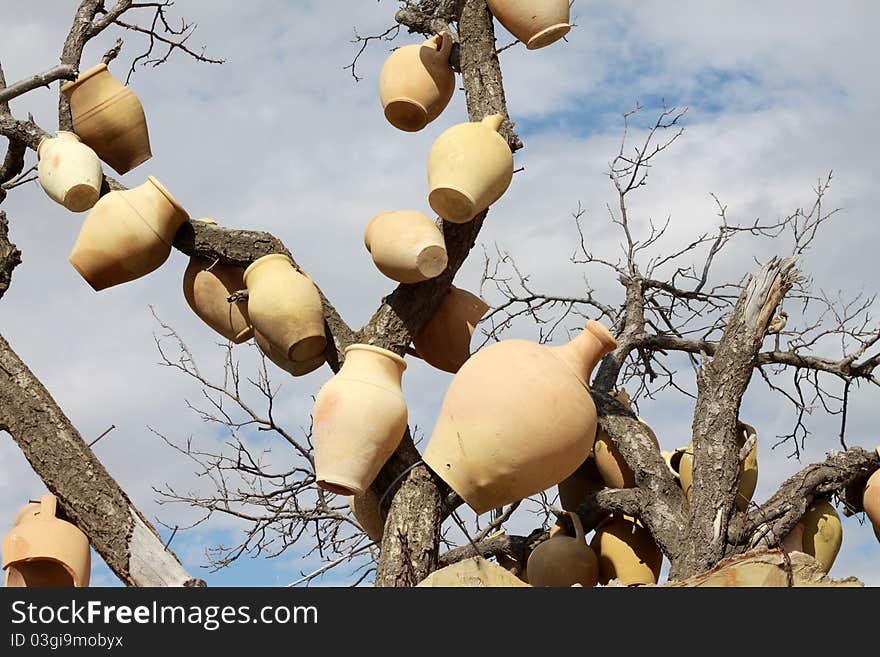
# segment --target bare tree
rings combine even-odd
[[[835,212],[826,207],[832,174],[818,181],[811,205],[777,221],[736,225],[719,199],[717,228],[659,252],[669,223],[638,236],[628,213],[629,199],[648,183],[648,171],[681,134],[684,111],[665,107],[643,136],[633,145],[631,123],[641,107],[625,114],[621,144],[607,172],[616,197],[608,209],[608,221],[621,232],[622,254],[616,261],[590,252],[581,229],[582,209],[575,211],[574,226],[580,236],[572,261],[589,272],[598,267],[610,271],[621,285],[622,300],[602,299],[588,282],[580,298],[540,292],[503,249],[485,258],[483,293],[499,298],[483,323],[484,342],[498,340],[517,322],[533,323],[542,342],[552,341],[573,317],[600,318],[613,329],[618,347],[602,361],[591,386],[601,424],[637,477],[635,488],[602,490],[586,498],[577,510],[587,531],[607,512],[625,513],[642,521],[671,563],[670,580],[684,579],[755,548],[777,545],[817,498],[837,496],[850,514],[862,510],[856,491],[880,465],[880,455],[845,445],[848,394],[853,384],[879,384],[873,373],[880,357],[872,352],[880,334],[867,315],[874,298],[835,300],[815,293],[796,265]],[[193,441],[159,434],[214,484],[215,492],[197,495],[156,484],[165,502],[185,502],[204,511],[197,524],[219,513],[241,519],[248,527],[238,545],[215,547],[209,554],[212,567],[224,568],[244,554],[277,555],[292,547],[321,556],[323,566],[291,583],[299,585],[345,563],[353,567],[353,584],[371,580],[378,586],[412,586],[442,565],[477,554],[522,563],[547,533],[544,529],[556,511],[550,490],[494,513],[487,527],[467,526],[456,511],[463,501],[422,462],[411,429],[372,485],[385,521],[381,545],[373,543],[351,515],[346,501],[317,487],[309,428],[282,427],[275,419],[276,392],[266,363],[252,376],[242,376],[231,345],[225,348],[223,380],[207,378],[176,331],[160,320],[163,333],[156,340],[164,364],[199,382],[205,396],[191,408],[206,422],[226,427],[229,438],[222,453],[204,451]],[[109,475],[49,395],[5,341],[0,338],[0,428],[10,433],[73,523],[79,526],[116,574],[127,584],[193,585],[203,583],[190,577]],[[203,62],[220,62],[188,47],[193,24],[169,19],[170,2],[145,3],[117,0],[109,10],[101,0],[82,0],[56,67],[7,86],[0,67],[0,133],[10,142],[0,172],[0,197],[34,175],[25,158],[48,133],[33,120],[14,117],[7,102],[45,84],[76,77],[85,43],[108,30],[145,38],[147,50],[133,62],[158,66],[177,51]],[[815,407],[840,416],[840,450],[788,479],[767,501],[741,513],[735,504],[742,453],[736,439],[740,403],[756,371],[765,385],[796,409],[796,424],[782,440],[797,454],[808,434],[805,416]],[[355,79],[357,59],[371,41],[391,38],[403,30],[429,36],[446,29],[455,36],[452,64],[460,71],[470,120],[477,121],[490,114],[508,115],[492,17],[485,0],[403,0],[392,27],[377,36],[355,37],[360,46],[350,69]],[[441,276],[423,283],[400,286],[383,299],[366,326],[353,330],[323,294],[328,365],[338,372],[346,346],[365,342],[405,355],[415,333],[430,319],[477,240],[488,210],[466,224],[442,223],[450,264]],[[693,397],[694,485],[690,504],[633,412],[610,395],[626,385],[635,403],[663,392]],[[267,233],[210,227],[189,221],[178,231],[173,246],[186,255],[242,267],[269,253],[291,253],[279,239]],[[734,240],[773,240],[774,247],[787,237],[787,248],[736,281],[716,280],[715,267]],[[20,256],[7,237],[7,218],[0,212],[0,296],[8,286]],[[528,537],[497,533],[520,505],[529,505],[541,522]],[[243,437],[254,428],[276,439],[271,460]],[[779,322],[785,299],[802,307],[798,323]],[[500,130],[514,152],[523,146],[509,119]],[[59,127],[70,130],[72,123],[66,99],[59,95]],[[842,346],[839,354],[820,353],[830,336]],[[103,59],[112,62],[123,46],[121,37]],[[108,176],[104,191],[124,188]],[[693,373],[677,371],[683,355]],[[765,349],[767,335],[773,335],[774,348]],[[792,385],[782,385],[781,375],[792,376]]]

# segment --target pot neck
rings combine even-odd
[[[345,360],[339,374],[348,378],[354,378],[371,382],[401,391],[402,375],[407,366],[405,361],[398,355],[390,351],[370,345],[352,345],[345,350]]]
[[[604,356],[617,347],[613,337],[602,325],[590,320],[583,331],[575,338],[565,345],[549,348],[569,366],[585,387],[589,387],[592,372]]]

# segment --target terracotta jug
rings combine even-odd
[[[151,176],[142,185],[123,191],[113,191],[100,198],[86,217],[69,258],[70,263],[96,291],[131,281],[150,273],[162,265],[169,258],[175,233],[188,218],[186,211],[160,182]]]
[[[540,49],[553,43],[566,35],[571,30],[569,0],[487,0],[492,13],[504,27],[530,50]]]
[[[357,344],[346,347],[344,364],[337,374],[321,388],[316,398],[313,410],[313,439],[316,477],[318,486],[341,495],[358,495],[364,493],[403,438],[407,425],[407,407],[402,393],[401,380],[407,363],[399,356],[388,350],[365,344]]]
[[[435,278],[445,270],[447,265],[447,254],[443,234],[431,219],[418,211],[396,211],[382,213],[373,217],[365,229],[364,243],[378,269],[387,277],[401,283],[411,284]]]
[[[575,512],[588,494],[600,491],[605,488],[605,484],[599,472],[594,459],[591,454],[574,473],[559,483],[557,487],[561,506],[564,510]]]
[[[748,510],[749,505],[756,488],[758,475],[757,452],[757,441],[749,454],[743,462],[740,469],[739,492],[736,500],[736,504],[739,510],[744,512]],[[689,502],[693,476],[693,440],[681,456],[678,470],[682,487]],[[737,446],[741,448],[749,438],[756,435],[755,427],[739,421],[738,428]]]
[[[663,551],[657,546],[648,530],[639,522],[634,522],[630,516],[613,515],[610,519],[599,525],[590,544],[597,555],[599,564],[599,581],[603,586],[613,579],[618,579],[628,586],[652,584],[656,584],[659,578],[662,565]]]
[[[380,96],[385,115],[389,122],[400,130],[411,132],[419,131],[439,116],[451,100],[455,87],[455,75],[449,60],[454,39],[447,33],[442,32],[420,44],[408,45],[395,50],[386,60],[381,70],[379,84]]]
[[[867,480],[863,495],[863,507],[866,514],[872,524],[875,535],[880,542],[880,470],[876,470]]]
[[[263,336],[255,329],[253,329],[253,336],[256,343],[261,352],[272,362],[277,366],[296,377],[303,376],[317,369],[326,362],[326,358],[323,352],[314,358],[302,361],[291,361],[288,357],[286,351],[274,345]]]
[[[85,587],[89,585],[91,561],[89,542],[85,534],[74,525],[56,517],[57,497],[48,493],[42,496],[39,504],[29,503],[17,514],[13,528],[2,540],[2,566],[6,573],[5,587]]]
[[[830,571],[842,543],[842,524],[839,516],[834,506],[826,500],[816,500],[800,521],[803,526],[803,552],[811,556],[821,563],[826,573]]]
[[[74,132],[119,174],[124,174],[152,157],[147,125],[142,105],[137,96],[110,73],[106,64],[101,63],[85,71],[75,80],[62,85],[61,92],[69,99]]]
[[[380,512],[379,505],[379,498],[372,489],[368,487],[362,494],[349,496],[349,505],[353,514],[365,532],[377,545],[381,545],[383,537],[385,524]]]
[[[248,314],[254,329],[283,353],[287,354],[289,360],[297,362],[310,361],[322,355],[326,347],[326,339],[322,304],[319,292],[309,276],[304,272],[294,267],[289,257],[283,254],[271,254],[255,260],[244,272],[244,281],[248,291]]]
[[[570,587],[577,584],[587,587],[594,587],[598,582],[598,562],[595,552],[587,545],[581,521],[576,513],[569,513],[575,530],[575,537],[571,537],[559,532],[537,546],[530,555],[527,564],[527,578],[530,585],[537,587]]]
[[[508,188],[512,179],[514,164],[513,156],[506,140],[498,131],[505,118],[501,114],[486,116],[481,122],[462,123],[449,128],[436,139],[429,154],[428,168],[429,190],[429,202],[434,211],[445,220],[455,223],[466,223],[498,200]]]
[[[413,344],[419,356],[435,368],[455,374],[471,356],[470,344],[475,327],[490,307],[478,296],[451,285],[449,291],[441,302],[434,314],[413,337]]]
[[[37,149],[39,182],[48,196],[72,212],[80,212],[90,209],[99,199],[103,178],[101,162],[94,150],[82,143],[80,139],[74,132],[58,131],[56,138],[44,138],[40,141]]]
[[[596,411],[588,386],[591,373],[602,357],[617,346],[610,332],[598,322],[591,320],[576,338],[563,346],[552,347],[525,340],[503,340],[479,351],[467,361],[453,378],[445,396],[436,425],[424,453],[423,461],[478,513],[518,501],[555,485],[573,473],[591,452],[596,431]]]
[[[246,302],[229,303],[228,298],[234,293],[245,289],[242,268],[224,264],[195,256],[192,256],[183,276],[183,293],[188,304],[195,314],[219,334],[238,345],[253,337],[253,332],[248,315]],[[212,225],[217,225],[213,219],[200,219],[196,221]]]
[[[635,477],[633,471],[626,463],[615,444],[604,430],[599,428],[593,450],[596,466],[603,480],[608,487],[617,489],[635,487]],[[643,425],[649,437],[659,451],[659,442],[653,431],[642,418],[638,418],[639,422]],[[631,410],[628,394],[622,389],[614,397]]]

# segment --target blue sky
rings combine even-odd
[[[650,120],[661,100],[688,109],[685,134],[663,158],[630,208],[635,229],[645,231],[649,219],[673,219],[663,248],[672,249],[715,224],[714,192],[737,221],[779,217],[812,202],[811,187],[832,168],[836,174],[828,202],[844,210],[800,266],[821,289],[876,292],[877,134],[872,127],[880,102],[873,63],[880,59],[875,33],[880,10],[870,2],[678,2],[674,9],[658,1],[602,3],[577,0],[569,39],[535,52],[516,45],[500,54],[510,112],[527,146],[515,156],[523,167],[484,225],[479,246],[509,251],[540,290],[560,294],[581,294],[584,274],[609,304],[621,301],[621,290],[609,276],[570,264],[577,237],[570,214],[581,203],[586,211],[586,238],[596,252],[615,253],[621,237],[608,222],[604,204],[614,201],[605,171],[620,142],[621,114],[641,102]],[[358,64],[359,84],[344,70],[356,53],[352,35],[379,33],[392,24],[397,2],[240,2],[198,0],[174,6],[200,25],[192,45],[207,45],[209,55],[227,59],[223,66],[202,65],[177,55],[160,68],[138,68],[131,85],[146,107],[154,158],[121,178],[132,187],[154,174],[195,217],[213,217],[222,225],[269,231],[280,237],[353,327],[362,326],[394,283],[378,274],[363,246],[362,230],[372,216],[389,208],[427,211],[425,163],[430,144],[447,126],[466,120],[464,97],[458,92],[443,115],[419,134],[399,133],[385,122],[378,99],[378,73],[390,47],[421,41],[403,32],[393,44],[372,43]],[[179,289],[186,258],[175,252],[160,270],[143,279],[96,294],[71,269],[66,259],[82,218],[63,211],[34,184],[12,192],[3,207],[25,259],[0,307],[0,331],[42,380],[84,436],[97,436],[112,423],[118,427],[95,447],[98,455],[143,512],[172,527],[195,519],[192,508],[157,505],[154,489],[168,482],[182,489],[198,486],[190,465],[146,428],[214,447],[223,439],[185,407],[201,393],[194,383],[158,364],[150,305],[182,335],[207,372],[221,373],[216,336],[190,312]],[[220,573],[205,572],[205,547],[235,541],[242,527],[219,519],[176,535],[172,544],[188,569],[215,585],[273,586],[292,582],[321,564],[292,550],[274,559],[242,559]],[[754,499],[765,500],[783,479],[836,446],[836,418],[810,417],[813,435],[799,464],[784,449],[770,450],[773,435],[786,431],[793,416],[755,380],[744,401],[742,417],[759,428],[759,487]],[[8,80],[17,80],[55,64],[76,3],[52,0],[3,19],[0,55]],[[844,520],[844,545],[831,574],[880,586],[880,549],[869,528],[852,518]],[[0,435],[0,524],[43,488],[11,441]],[[429,431],[450,377],[410,358],[404,381],[411,420]],[[638,408],[667,450],[688,444],[689,405],[685,399],[664,397]],[[298,380],[278,378],[280,418],[292,429],[307,423],[312,397],[330,374],[325,368]],[[731,246],[717,266],[717,278],[737,279],[754,268],[753,262],[790,246],[743,241]],[[850,417],[850,445],[876,446],[877,388],[856,391]],[[54,90],[40,90],[12,103],[20,115],[30,111],[47,130],[56,127]],[[477,250],[456,278],[456,285],[477,292],[483,263]],[[127,44],[111,69],[121,77],[143,44],[133,35],[124,35]],[[113,32],[87,48],[83,67],[95,62],[118,36]],[[509,529],[528,533],[536,523],[526,508],[515,513]],[[94,585],[116,585],[115,579],[97,558],[93,574]],[[257,366],[253,346],[241,345],[242,372]],[[342,570],[315,583],[339,586],[350,579]],[[534,328],[520,324],[510,335],[535,337]],[[499,26],[499,47],[512,40]]]

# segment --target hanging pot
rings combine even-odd
[[[289,257],[283,254],[271,254],[257,259],[244,271],[244,281],[248,291],[248,314],[254,329],[283,353],[292,361],[299,362],[310,361],[322,355],[326,347],[326,341],[323,310],[320,294],[309,276],[304,272],[294,267]]]
[[[100,198],[86,217],[70,256],[69,261],[89,284],[97,291],[134,280],[154,271],[166,261],[170,254],[174,237],[180,226],[189,219],[186,211],[159,181],[150,175],[146,183],[128,190],[111,192]]]
[[[741,511],[747,511],[756,488],[758,475],[757,452],[757,441],[749,454],[740,466],[739,491],[736,500],[737,508]],[[680,481],[688,502],[690,501],[693,472],[693,441],[691,441],[686,450],[681,456],[679,463],[679,469]],[[755,428],[743,422],[738,422],[737,437],[737,447],[742,448],[747,440],[753,436],[757,436]]]
[[[451,285],[449,291],[441,302],[434,314],[413,337],[413,344],[419,356],[435,368],[455,374],[471,356],[470,344],[475,327],[490,307],[480,297]]]
[[[451,100],[455,86],[455,75],[449,60],[453,42],[452,37],[445,31],[420,44],[408,45],[395,50],[385,61],[380,74],[379,90],[385,116],[392,125],[403,131],[414,132],[421,130],[440,115]]]
[[[364,235],[365,245],[378,269],[387,277],[401,283],[412,284],[431,279],[441,274],[447,268],[447,254],[443,234],[431,219],[418,211],[397,211],[380,213],[374,217],[367,226]]]
[[[39,504],[28,504],[17,515],[12,529],[2,540],[2,567],[6,572],[5,587],[85,587],[89,585],[91,561],[89,542],[85,534],[74,525],[56,517],[57,498],[51,494],[44,494]]]
[[[368,487],[362,494],[349,496],[349,505],[353,514],[365,532],[377,545],[381,545],[383,537],[385,524],[380,512],[379,503],[379,498],[372,489]]]
[[[799,522],[803,527],[803,552],[811,556],[821,563],[826,573],[830,571],[842,543],[842,524],[839,516],[834,506],[826,500],[816,500]]]
[[[314,358],[303,361],[291,361],[284,350],[274,345],[255,329],[253,329],[253,336],[256,343],[261,352],[272,362],[277,366],[296,377],[303,376],[317,369],[326,362],[326,358],[323,352]]]
[[[587,457],[592,448],[596,430],[596,410],[587,385],[592,371],[602,357],[617,346],[614,338],[604,326],[592,320],[576,338],[563,346],[551,347],[524,340],[503,340],[479,351],[466,362],[452,380],[444,399],[435,428],[425,450],[423,461],[479,514],[517,501],[555,485],[573,473]]]
[[[495,563],[490,562],[480,557],[474,557],[453,564],[435,571],[415,586],[418,587],[454,588],[465,587],[498,587],[502,588],[517,587],[529,587],[530,585]]]
[[[628,465],[615,444],[603,429],[599,428],[593,450],[595,460],[597,468],[607,486],[615,489],[635,487],[635,476],[632,470]],[[659,442],[653,431],[642,418],[638,419],[659,453]],[[632,411],[626,390],[621,390],[615,398]]]
[[[605,484],[598,470],[595,460],[591,454],[574,473],[559,483],[557,487],[561,506],[566,511],[576,512],[578,507],[589,494],[605,489]]]
[[[566,35],[571,30],[569,0],[487,0],[492,13],[504,27],[530,50],[540,49],[553,43]]]
[[[598,582],[598,561],[595,553],[587,544],[580,519],[576,513],[569,512],[575,531],[575,537],[571,537],[559,532],[537,546],[530,554],[527,564],[527,577],[529,584],[535,587],[570,587],[576,584],[586,587],[594,587]]]
[[[248,315],[246,301],[231,303],[227,300],[231,295],[245,288],[242,268],[224,264],[196,256],[192,256],[183,276],[183,293],[188,304],[195,314],[219,334],[236,344],[240,344],[248,340],[254,335]],[[202,223],[216,225],[213,219],[198,219]]]
[[[137,96],[110,73],[106,64],[101,63],[87,70],[75,80],[62,85],[61,92],[69,99],[74,132],[119,174],[124,174],[152,157],[147,126],[142,105]]]
[[[880,541],[880,470],[876,470],[867,480],[863,495],[863,507],[867,516],[871,522],[878,541]]]
[[[437,214],[448,221],[455,223],[466,223],[499,199],[508,188],[512,179],[514,166],[513,156],[506,140],[498,131],[505,118],[500,113],[485,117],[481,122],[462,123],[449,128],[436,139],[429,154],[428,169],[429,189],[429,203]]]
[[[101,163],[95,151],[83,143],[75,133],[66,131],[58,131],[56,138],[42,138],[37,149],[39,181],[43,189],[49,197],[73,212],[80,212],[90,209],[99,199],[103,178]]]
[[[401,387],[402,374],[406,367],[405,361],[393,352],[367,344],[356,344],[346,348],[344,364],[337,374],[321,388],[316,398],[313,410],[313,438],[317,484],[326,490],[343,495],[359,495],[370,486],[382,467],[400,443],[407,427],[407,409]]]
[[[613,579],[621,580],[626,586],[656,584],[660,576],[663,554],[661,549],[657,546],[648,530],[639,522],[634,522],[630,516],[615,515],[597,527],[590,545],[597,555],[599,567],[599,582],[604,586]]]

